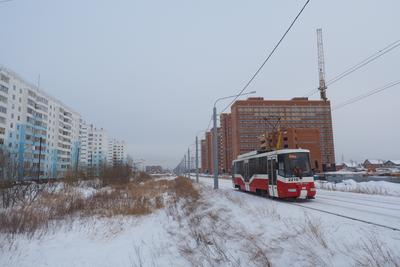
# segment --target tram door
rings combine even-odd
[[[276,159],[271,157],[272,158],[268,158],[268,163],[267,161],[268,166],[268,170],[269,186],[269,195],[273,197],[277,197],[278,196],[277,187],[277,183],[276,164]]]
[[[243,165],[244,167],[244,175],[245,185],[245,189],[246,191],[250,191],[249,186],[249,178],[250,180],[249,173],[249,161],[247,160],[245,160]]]

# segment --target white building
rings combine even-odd
[[[124,164],[126,160],[126,151],[125,142],[123,141],[118,140],[114,139],[110,139],[108,143],[108,148],[107,161],[110,166],[116,166]]]
[[[108,142],[107,131],[102,128],[97,128],[92,125],[88,126],[88,143],[87,141],[88,166],[92,172],[93,170],[95,175],[99,175],[103,167],[107,166],[107,158]]]
[[[19,179],[30,178],[57,178],[64,177],[67,173],[76,171],[76,167],[95,170],[94,175],[98,175],[100,171],[108,162],[108,154],[109,144],[106,130],[102,128],[97,128],[82,119],[81,115],[58,100],[26,81],[10,70],[0,66],[0,148],[8,153],[16,173],[11,178]],[[125,151],[124,142],[115,142],[115,149],[112,145],[112,163],[123,161]],[[4,172],[5,167],[1,166],[0,171]]]
[[[18,178],[54,178],[63,177],[67,171],[71,169],[77,161],[77,156],[76,152],[79,144],[79,125],[80,115],[59,101],[23,79],[10,70],[0,67],[0,134],[0,144],[3,144],[3,149],[7,150],[18,166]]]

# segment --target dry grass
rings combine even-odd
[[[380,267],[396,267],[400,266],[400,256],[394,252],[375,235],[370,235],[360,241],[359,248],[362,253],[356,253],[352,255],[353,258],[357,266]]]
[[[14,205],[0,211],[0,232],[14,235],[24,233],[32,236],[37,230],[42,229],[46,230],[51,224],[69,218],[73,219],[81,217],[96,216],[104,216],[109,217],[117,215],[131,215],[138,216],[148,214],[165,206],[167,201],[176,202],[184,198],[189,208],[198,200],[199,194],[192,184],[190,180],[182,177],[172,180],[156,180],[146,175],[142,174],[137,178],[130,182],[126,180],[114,181],[106,187],[102,187],[96,190],[93,189],[94,193],[86,198],[79,188],[76,184],[64,183],[56,190],[47,190],[35,191],[34,198],[25,196],[21,199],[16,199]],[[99,182],[94,184],[98,186]],[[25,201],[27,197],[29,201]]]

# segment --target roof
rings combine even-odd
[[[297,153],[302,152],[309,153],[310,151],[306,149],[281,149],[279,150],[274,150],[266,152],[262,152],[260,153],[257,151],[251,151],[249,152],[238,156],[237,159],[233,160],[234,162],[236,161],[240,161],[245,159],[254,158],[263,157],[271,155],[286,154],[293,153]]]
[[[371,164],[377,165],[379,164],[383,164],[385,163],[384,160],[378,159],[366,159],[365,162],[367,161]]]
[[[358,164],[355,162],[343,162],[337,165],[345,165],[347,167],[358,167]]]
[[[400,160],[389,160],[385,163],[389,163],[390,162],[396,165],[400,165]]]

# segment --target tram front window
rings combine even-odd
[[[284,163],[284,173],[285,177],[294,177],[292,176],[299,177],[312,176],[312,172],[310,166],[309,158],[309,154],[307,153],[291,153],[287,154],[283,154],[279,155],[279,158],[280,164],[282,160]]]

